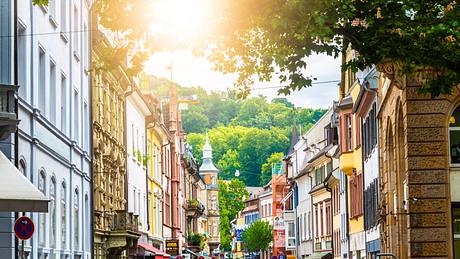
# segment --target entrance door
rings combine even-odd
[[[460,259],[460,203],[453,203],[452,206],[452,218],[453,228],[454,248],[454,258],[456,259]]]

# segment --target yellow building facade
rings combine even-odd
[[[361,88],[355,72],[348,70],[342,73],[342,83],[340,87],[340,99],[338,104],[340,145],[340,154],[339,158],[341,171],[345,173],[347,180],[346,179],[348,222],[348,232],[349,236],[348,245],[350,254],[349,259],[362,258],[366,256],[365,249],[364,215],[363,194],[363,177],[361,141],[361,128],[360,117],[352,111],[353,105],[358,98]],[[357,53],[350,49],[347,53],[347,60],[352,60]]]
[[[163,221],[163,201],[164,203],[163,192],[162,165],[164,146],[169,144],[168,133],[161,119],[160,103],[157,97],[151,94],[147,94],[143,96],[149,103],[153,116],[148,117],[146,122],[147,140],[147,155],[148,159],[147,163],[148,185],[148,202],[149,206],[148,210],[149,224],[149,242],[151,242],[153,246],[161,250],[164,250]]]

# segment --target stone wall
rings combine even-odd
[[[380,124],[381,174],[381,205],[380,209],[381,223],[382,252],[392,252],[399,258],[416,258],[420,257],[441,258],[452,258],[452,245],[449,178],[449,171],[448,125],[451,113],[457,104],[457,100],[460,95],[459,89],[454,89],[452,95],[445,95],[432,99],[430,95],[420,93],[420,87],[430,75],[429,71],[421,71],[406,77],[397,74],[396,69],[380,69],[386,77],[392,81],[385,95],[379,90],[380,107],[379,120]]]

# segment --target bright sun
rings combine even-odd
[[[204,32],[212,13],[212,0],[158,0],[153,3],[154,12],[151,30],[154,33],[166,34],[174,41],[182,42],[191,40],[191,39],[199,37]]]

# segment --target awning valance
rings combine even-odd
[[[0,211],[5,212],[48,212],[48,204],[49,200],[22,174],[4,154],[0,150]]]

